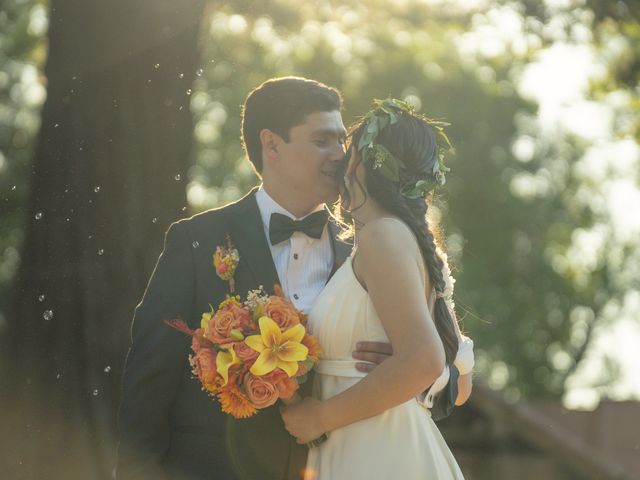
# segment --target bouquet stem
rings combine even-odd
[[[328,438],[326,434],[322,434],[321,436],[311,441],[306,443],[306,446],[310,449],[318,446],[325,442]],[[287,399],[280,399],[285,405],[290,406],[294,405],[302,401],[301,397],[297,392]]]

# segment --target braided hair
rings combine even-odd
[[[400,169],[398,182],[394,182],[366,163],[365,173],[366,189],[354,178],[365,196],[369,195],[385,210],[401,219],[413,232],[418,242],[426,270],[436,292],[436,298],[434,310],[434,321],[439,335],[444,347],[447,363],[452,364],[458,351],[458,339],[454,325],[456,321],[455,314],[449,307],[444,297],[446,282],[443,273],[444,262],[439,253],[433,231],[427,220],[427,212],[432,200],[431,194],[426,198],[408,198],[401,193],[402,187],[428,177],[433,172],[434,162],[437,162],[437,151],[436,134],[431,126],[423,120],[408,113],[401,113],[396,123],[387,126],[378,133],[375,143],[383,146],[403,163],[405,168]],[[362,121],[351,128],[350,134],[352,146],[358,145],[358,141],[363,134],[366,123]],[[351,148],[341,166],[342,171],[338,178],[343,178],[347,165]],[[347,190],[344,185],[341,189],[343,197],[348,196]],[[337,215],[343,218],[344,210]],[[360,207],[356,206],[351,212]]]

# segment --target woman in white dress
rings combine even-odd
[[[310,450],[304,479],[324,480],[421,479],[462,479],[462,473],[429,414],[430,394],[422,402],[420,394],[448,371],[445,364],[453,364],[462,344],[469,345],[470,341],[461,335],[450,300],[451,287],[445,257],[438,248],[425,217],[432,187],[444,183],[443,155],[450,147],[441,125],[418,116],[404,102],[388,99],[377,104],[351,133],[351,147],[345,159],[345,181],[341,197],[342,206],[351,214],[355,228],[354,253],[334,275],[316,301],[309,314],[309,324],[323,351],[314,380],[314,397],[281,409],[285,426],[299,443],[307,443],[326,433],[329,440]],[[356,340],[391,342],[394,354],[368,374],[357,371],[352,355]],[[471,391],[471,365],[456,362],[460,371],[458,404],[465,402]]]

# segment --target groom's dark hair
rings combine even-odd
[[[279,135],[285,142],[289,142],[289,133],[291,128],[302,123],[307,115],[318,111],[327,112],[336,110],[340,111],[342,106],[342,99],[340,93],[335,89],[317,81],[299,77],[290,76],[270,79],[261,84],[249,93],[242,108],[242,142],[247,156],[253,165],[256,172],[260,175],[263,169],[260,133],[263,129],[267,129]]]

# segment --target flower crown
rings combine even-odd
[[[421,119],[435,130],[437,146],[437,160],[434,164],[431,174],[401,186],[401,194],[407,198],[413,199],[422,197],[439,185],[444,185],[446,181],[445,173],[451,171],[444,163],[445,154],[454,150],[444,130],[449,123],[434,120],[417,114],[412,106],[406,102],[396,99],[388,98],[384,100],[374,99],[374,108],[364,116],[363,124],[363,133],[358,143],[357,150],[360,154],[363,163],[370,163],[375,171],[379,169],[380,173],[388,179],[397,183],[400,179],[399,173],[401,168],[406,168],[403,162],[382,145],[375,143],[377,136],[384,128],[397,122],[402,113]]]

